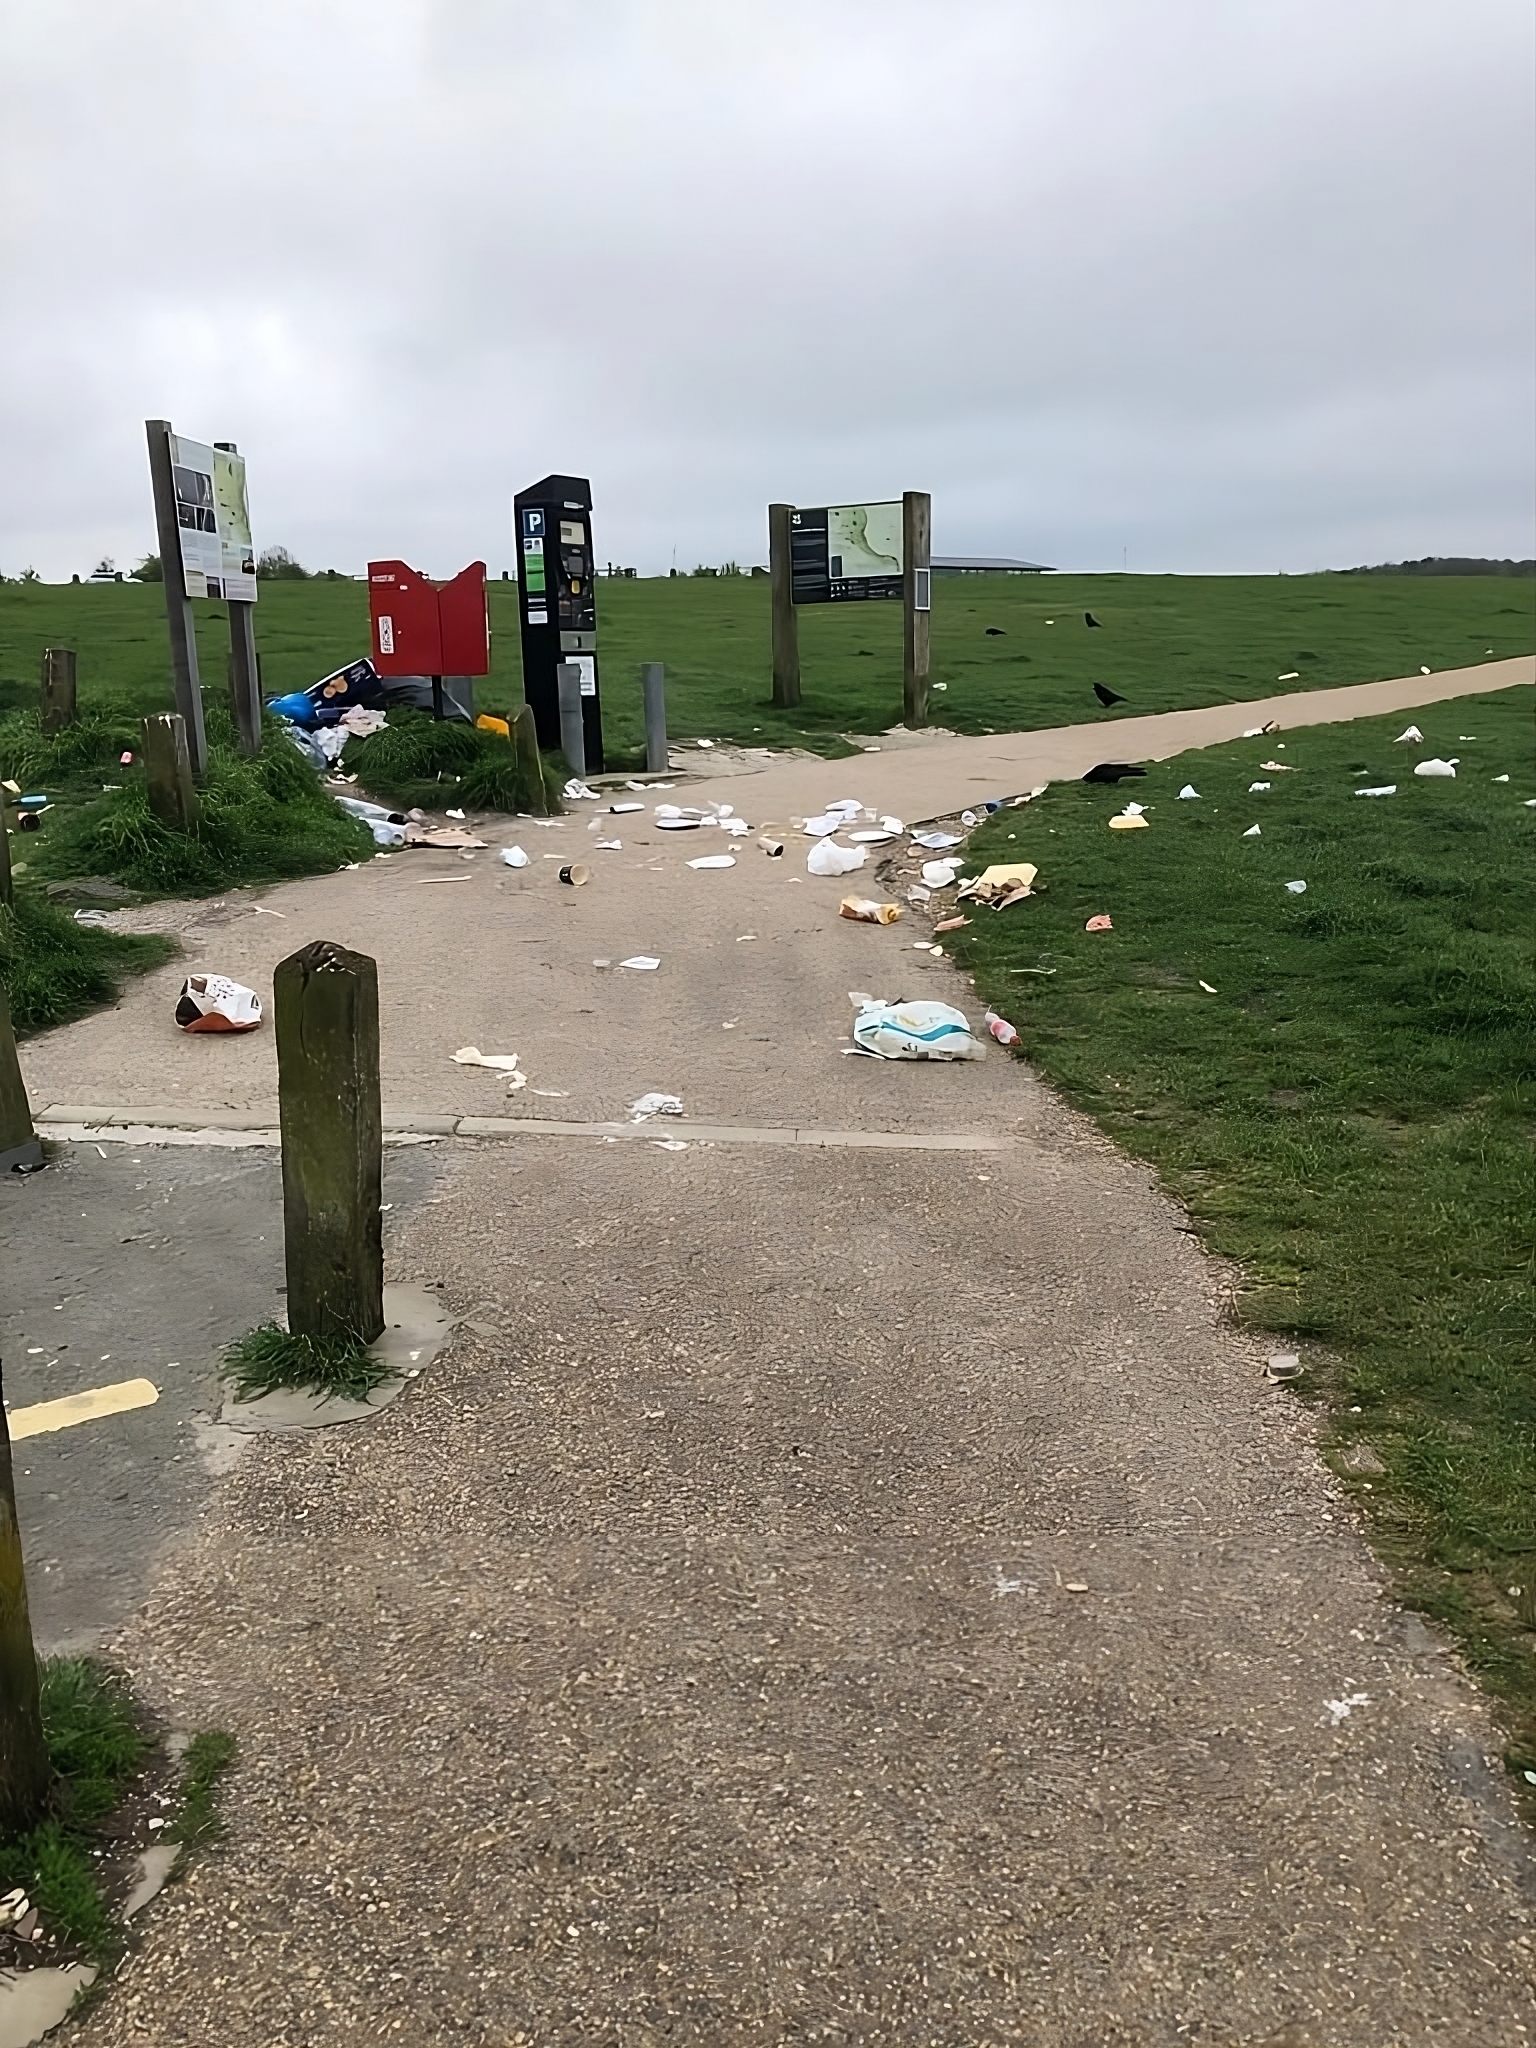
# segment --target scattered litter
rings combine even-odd
[[[1269,781],[1255,781],[1249,785],[1249,793],[1255,793],[1268,792],[1273,787]]]
[[[1354,791],[1354,796],[1373,798],[1388,797],[1396,793],[1397,785],[1390,785],[1361,788]]]
[[[574,887],[584,886],[590,879],[590,869],[581,863],[571,863],[560,867],[558,879],[562,884]]]
[[[1493,782],[1497,784],[1507,784],[1510,780],[1509,774],[1503,774],[1492,778]]]
[[[655,1149],[662,1149],[672,1152],[688,1149],[687,1141],[675,1140],[665,1140],[661,1141],[651,1141]]]
[[[972,1034],[968,1021],[960,1011],[944,1003],[924,1002],[893,1004],[866,999],[853,1026],[854,1050],[880,1058],[914,1060],[975,1060],[985,1058],[985,1046]]]
[[[1426,676],[1430,675],[1431,671],[1430,667],[1421,665],[1420,670],[1421,675]]]
[[[1477,735],[1458,735],[1458,741],[1464,743],[1476,743]]]
[[[618,840],[604,839],[597,839],[594,843],[594,850],[622,850],[622,842]]]
[[[1266,761],[1260,764],[1261,769],[1271,772],[1298,772],[1293,764],[1282,764],[1276,761]]]
[[[1284,885],[1288,893],[1298,895],[1306,892],[1307,886],[1306,880],[1294,880],[1288,882]]]
[[[935,932],[945,932],[967,926],[971,923],[970,918],[962,915],[957,915],[941,921],[936,924],[934,928]]]
[[[280,918],[285,918],[287,914],[260,904],[253,904],[252,909],[254,914],[268,915]]]
[[[1148,825],[1148,819],[1138,810],[1129,810],[1111,817],[1108,821],[1109,828],[1115,830],[1145,829]]]
[[[808,837],[826,837],[842,829],[847,821],[841,811],[808,818],[803,823],[801,829]]]
[[[719,854],[699,857],[688,861],[687,865],[692,869],[718,869],[733,868],[736,864],[735,856],[728,854]]]
[[[597,794],[580,778],[572,777],[565,785],[562,793],[565,800],[570,801],[589,800],[598,801]]]
[[[1287,672],[1277,677],[1278,681],[1298,680],[1301,672],[1293,671]]]
[[[1414,770],[1415,776],[1455,779],[1457,759],[1445,760],[1437,758],[1432,758],[1417,763]]]
[[[119,759],[120,765],[127,765],[132,763],[134,757],[132,751],[125,751],[120,754]]]
[[[636,971],[653,971],[659,969],[661,962],[658,957],[652,956],[636,955],[624,960],[619,963],[621,967]]]
[[[531,1095],[547,1099],[568,1099],[571,1091],[565,1091],[546,1089],[530,1089]]]
[[[989,1009],[985,1012],[985,1021],[992,1037],[1005,1046],[1015,1044],[1020,1037],[1016,1027],[993,1011]]]
[[[709,750],[713,748],[715,744],[713,740],[702,738],[697,740],[696,745],[701,749]]]
[[[839,908],[840,916],[846,919],[888,925],[898,920],[903,914],[900,906],[893,902],[849,896],[842,899]]]
[[[1337,1700],[1329,1700],[1325,1702],[1326,1709],[1332,1718],[1332,1725],[1337,1728],[1345,1718],[1349,1718],[1352,1708],[1371,1704],[1369,1696],[1360,1691]]]
[[[611,958],[595,958],[592,964],[595,968],[601,970],[611,968],[612,964]]]
[[[757,843],[759,847],[768,857],[773,858],[781,857],[784,851],[784,841],[780,838],[765,835],[759,837]]]
[[[98,910],[76,910],[73,915],[73,921],[84,926],[110,929],[109,913]]]
[[[887,843],[897,835],[882,829],[866,829],[849,833],[849,838],[853,843],[867,845],[877,845]]]
[[[979,823],[977,815],[974,811],[967,810],[961,813],[961,823],[968,828],[973,828]]]
[[[645,807],[641,802],[622,802],[609,805],[610,814],[623,814],[643,811]]]
[[[961,844],[962,835],[940,831],[931,831],[912,835],[913,843],[924,848],[934,851],[940,851]]]
[[[477,850],[486,847],[486,841],[458,827],[437,828],[424,831],[412,824],[400,828],[401,836],[397,843],[451,850]],[[375,827],[375,838],[379,837],[379,828]]]
[[[930,888],[919,883],[914,883],[909,885],[906,893],[908,902],[914,905],[926,903],[931,900],[932,892]]]
[[[758,935],[754,932],[749,932],[737,936],[736,944],[748,941],[756,940]]]
[[[674,1095],[653,1091],[643,1095],[630,1105],[628,1112],[631,1122],[642,1122],[655,1115],[680,1116],[684,1113],[682,1099]]]
[[[444,814],[449,818],[461,822],[466,818],[466,814],[462,809],[448,808]]]
[[[1205,993],[1215,994],[1219,992],[1216,988],[1200,979],[1198,985]]]
[[[1088,932],[1108,931],[1113,929],[1112,920],[1108,914],[1096,914],[1087,921],[1084,928]]]
[[[944,888],[952,885],[963,863],[960,858],[925,862],[921,867],[922,882],[934,888]]]
[[[1086,1594],[1090,1589],[1087,1583],[1078,1581],[1069,1581],[1064,1583],[1064,1591],[1075,1594]]]
[[[904,829],[903,821],[899,818],[892,816],[881,816],[879,820],[880,829],[894,836],[902,833]]]
[[[1266,1372],[1269,1379],[1277,1384],[1298,1378],[1302,1369],[1297,1354],[1273,1354],[1266,1360]]]
[[[513,845],[501,849],[499,857],[502,863],[510,868],[517,869],[527,867],[530,863],[530,856],[519,846]]]
[[[466,874],[457,875],[436,875],[418,878],[418,885],[444,884],[470,881],[472,878]]]
[[[1041,784],[1034,787],[1029,791],[1013,798],[1011,807],[1020,807],[1043,796],[1049,788],[1049,784]]]
[[[655,821],[658,829],[675,830],[698,830],[703,820],[696,816],[668,815],[658,815]]]
[[[865,847],[848,848],[842,847],[829,837],[817,841],[808,854],[807,867],[811,874],[827,877],[841,876],[864,866],[867,856]]]
[[[262,1022],[261,998],[252,990],[226,977],[215,975],[189,977],[183,984],[174,1014],[176,1023],[186,1032],[244,1032],[255,1028]]]
[[[1178,793],[1179,800],[1199,799],[1199,793],[1192,784],[1185,784]]]
[[[998,910],[1031,896],[1038,869],[1031,863],[991,864],[980,875],[965,882],[959,893],[960,900],[980,902]]]
[[[1411,724],[1402,734],[1398,735],[1395,743],[1422,743],[1423,739],[1422,733],[1416,725]]]
[[[461,1048],[450,1055],[452,1061],[458,1064],[471,1065],[494,1070],[509,1074],[518,1070],[519,1056],[515,1053],[504,1055],[486,1055],[481,1053],[478,1047],[470,1045]]]
[[[1257,824],[1247,829],[1241,836],[1246,837],[1252,837],[1261,836],[1261,828]]]

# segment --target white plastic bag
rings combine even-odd
[[[1437,777],[1455,779],[1458,756],[1450,760],[1434,758],[1423,760],[1416,764],[1414,771],[1416,777]]]
[[[807,860],[808,871],[816,876],[837,877],[856,870],[865,864],[867,853],[864,847],[849,848],[838,845],[832,838],[819,839],[810,849]]]
[[[920,1001],[893,1005],[876,1001],[863,1004],[852,1028],[854,1043],[859,1050],[886,1059],[979,1060],[985,1058],[985,1047],[973,1034],[962,1012],[945,1003]]]

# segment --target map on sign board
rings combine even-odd
[[[257,601],[256,566],[249,519],[244,458],[173,434],[171,450],[185,594],[189,597],[223,598],[248,603]]]
[[[796,508],[791,514],[792,595],[796,604],[879,598],[901,598],[903,591],[903,504],[898,500],[820,508]]]

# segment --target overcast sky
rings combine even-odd
[[[248,459],[255,539],[346,570],[392,555],[444,576],[476,557],[511,564],[510,493],[554,469],[592,478],[597,555],[647,572],[766,556],[765,507],[933,492],[935,552],[1014,554],[1080,570],[1294,571],[1434,553],[1533,552],[1533,32],[1530,0],[1169,0],[575,0],[0,0],[0,571],[64,578],[108,553],[126,568],[154,543],[142,420],[162,415],[196,439],[235,439]]]

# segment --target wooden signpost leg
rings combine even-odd
[[[77,670],[76,653],[71,649],[49,647],[44,650],[41,693],[41,721],[43,733],[52,736],[76,722],[77,712],[76,678]]]
[[[801,703],[801,680],[798,644],[798,623],[793,598],[791,544],[791,517],[793,508],[786,504],[772,504],[768,507],[770,555],[770,593],[772,616],[772,703],[778,708],[791,708]]]
[[[206,770],[207,755],[192,606],[185,592],[172,455],[172,430],[168,421],[146,421],[159,550],[171,646],[176,709],[185,723],[187,749],[193,776],[200,779]]]
[[[279,963],[274,973],[274,1015],[279,1084],[289,1331],[318,1338],[353,1337],[370,1344],[384,1331],[381,1202],[382,1151],[377,970],[375,960],[326,941],[316,941]]]
[[[42,1146],[35,1134],[29,1103],[19,1064],[8,1003],[4,990],[0,987],[0,1171],[8,1171],[18,1166],[30,1167],[43,1164]]]
[[[185,724],[179,714],[157,714],[143,721],[147,797],[152,811],[162,822],[180,831],[188,830],[198,819],[200,807],[193,781]]]
[[[927,727],[929,716],[931,564],[931,498],[929,493],[906,491],[903,496],[904,573],[903,578],[903,724],[912,729]]]
[[[254,630],[254,605],[229,599],[228,604],[231,646],[230,663],[230,697],[240,753],[253,759],[260,753],[262,741],[262,709]]]

